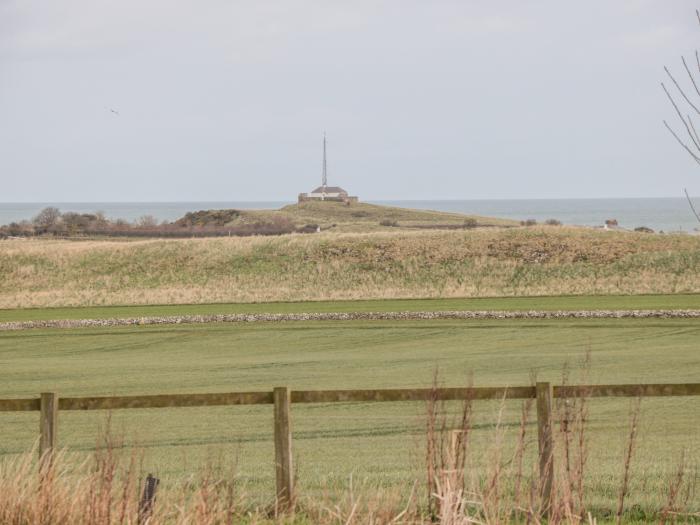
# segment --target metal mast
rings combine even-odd
[[[326,149],[326,134],[324,130],[323,143],[323,154],[322,177],[322,187],[325,189],[327,185],[327,172]]]

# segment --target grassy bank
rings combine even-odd
[[[0,308],[241,302],[509,296],[700,293],[700,237],[677,235],[654,235],[567,228],[530,228],[343,234],[292,235],[273,238],[254,238],[129,241],[7,241],[0,243]]]
[[[0,387],[0,397],[22,397],[53,390],[65,395],[238,391],[268,389],[281,384],[300,389],[398,387],[429,387],[436,366],[445,385],[464,385],[471,370],[476,386],[529,384],[533,370],[540,379],[560,382],[563,365],[569,361],[574,369],[588,349],[592,355],[591,379],[596,383],[697,381],[696,353],[700,327],[694,320],[601,320],[597,321],[399,322],[345,322],[284,325],[236,325],[180,326],[16,332],[0,335],[0,355],[5,379]],[[300,486],[306,494],[316,494],[327,486],[346,488],[351,473],[357,483],[386,487],[405,486],[421,476],[425,406],[421,403],[352,403],[295,406],[292,415]],[[179,479],[220,452],[237,464],[239,478],[253,493],[271,496],[273,468],[271,410],[268,406],[118,411],[112,414],[112,426],[146,450],[146,467],[167,481]],[[644,399],[630,503],[646,507],[658,506],[681,449],[686,449],[690,464],[699,461],[700,439],[696,423],[700,414],[697,399]],[[590,445],[589,496],[592,506],[614,508],[630,401],[597,399],[591,402],[589,424]],[[94,449],[96,430],[107,414],[68,412],[61,414],[60,443],[79,453]],[[0,454],[15,454],[27,449],[36,437],[38,414],[1,413],[3,432]],[[474,453],[489,447],[500,403],[486,402],[475,405]],[[508,402],[503,415],[504,443],[513,445],[520,415],[520,403]],[[532,440],[536,427],[527,426]],[[571,381],[581,379],[574,370]]]

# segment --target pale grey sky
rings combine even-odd
[[[680,196],[683,186],[700,195],[700,168],[675,145],[660,122],[673,116],[660,88],[664,64],[679,70],[681,54],[690,55],[700,41],[695,2],[657,0],[397,1],[67,0],[60,1],[0,0],[0,201],[46,201],[294,200],[297,192],[312,190],[320,178],[322,132],[328,131],[330,184],[338,184],[364,199],[434,199]]]

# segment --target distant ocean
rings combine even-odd
[[[534,219],[539,222],[555,218],[565,224],[594,226],[603,224],[606,219],[617,219],[621,227],[629,228],[645,226],[655,230],[696,232],[700,227],[684,198],[631,198],[627,199],[544,199],[522,200],[434,200],[368,201],[374,203],[411,208],[464,213],[521,220]],[[131,221],[150,214],[160,220],[173,221],[189,211],[232,208],[245,209],[275,209],[291,203],[280,201],[258,202],[123,202],[43,203],[0,203],[0,224],[30,219],[46,206],[54,206],[63,211],[71,211],[83,213],[102,211],[107,217],[115,219],[119,218]],[[700,198],[696,207],[700,209]]]

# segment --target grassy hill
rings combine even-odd
[[[410,209],[361,203],[353,203],[349,205],[340,202],[326,201],[309,201],[286,206],[279,210],[206,210],[189,214],[197,225],[235,226],[254,223],[273,223],[277,221],[288,221],[298,228],[308,225],[317,225],[324,229],[333,229],[337,231],[371,231],[401,228],[414,228],[419,227],[430,228],[449,227],[476,226],[513,226],[519,223],[510,220],[455,213]]]
[[[401,298],[678,293],[700,293],[700,237],[684,235],[656,235],[562,227],[407,231],[394,228],[391,232],[302,234],[268,237],[163,240],[95,241],[36,240],[0,242],[0,308],[137,304],[170,304]]]

